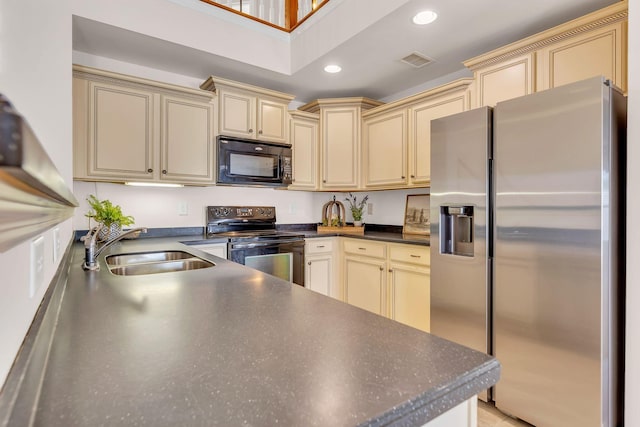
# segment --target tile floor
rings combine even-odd
[[[494,406],[479,400],[478,403],[478,427],[531,427],[531,425],[527,423],[510,417],[496,409]]]

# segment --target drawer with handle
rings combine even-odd
[[[308,254],[325,253],[333,251],[333,243],[334,245],[333,239],[318,239],[314,238],[312,239],[307,239],[306,242],[305,253]]]
[[[427,266],[430,265],[430,247],[406,244],[397,244],[399,245],[389,244],[389,257],[391,261],[401,262]]]
[[[386,258],[386,244],[384,243],[369,241],[361,239],[345,239],[343,248],[345,253],[354,254],[379,258]]]

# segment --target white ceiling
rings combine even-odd
[[[73,18],[73,49],[80,51],[206,80],[210,74],[297,95],[297,101],[305,102],[318,98],[353,96],[365,96],[376,99],[389,99],[417,88],[423,88],[471,73],[462,66],[462,61],[617,2],[612,0],[377,0],[397,3],[398,7],[380,18],[373,16],[364,26],[361,18],[357,25],[363,30],[336,40],[346,32],[320,27],[324,23],[332,26],[331,15],[350,10],[344,5],[361,8],[360,18],[367,17],[367,2],[363,0],[330,0],[329,4],[308,20],[299,33],[291,35],[292,55],[303,53],[312,56],[302,61],[286,57],[293,64],[302,62],[303,66],[289,73],[276,72],[256,64],[250,65],[215,54],[215,50],[205,51],[78,16]],[[328,52],[308,50],[301,43],[312,45],[304,34],[319,28],[332,47]],[[440,18],[432,24],[422,27],[411,24],[411,18],[416,12],[424,9],[436,10]],[[435,60],[432,64],[417,69],[401,63],[400,59],[417,51]],[[329,75],[321,70],[327,62],[338,62],[344,70],[336,75]],[[250,24],[237,27],[241,31],[256,31]],[[275,35],[281,39],[289,39],[287,33]],[[342,17],[348,26],[350,17]],[[219,18],[211,15],[212,24]],[[388,9],[392,3],[384,3]]]

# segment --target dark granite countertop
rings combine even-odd
[[[32,408],[22,408],[36,426],[87,426],[110,425],[191,426],[236,425],[259,426],[290,426],[421,425],[497,382],[501,368],[494,358],[235,263],[205,254],[217,266],[207,269],[140,276],[115,276],[103,264],[107,254],[171,249],[194,251],[172,238],[150,238],[117,243],[98,258],[103,268],[98,272],[82,271],[83,246],[77,242],[70,248],[68,278],[58,282],[48,311],[60,309],[43,373],[28,368],[24,387],[37,388]],[[16,412],[9,421],[26,421]],[[29,382],[29,375],[40,377],[41,381]]]
[[[370,240],[375,240],[396,243],[413,244],[426,246],[430,246],[430,240],[429,236],[411,235],[405,235],[401,233],[372,231],[365,231],[364,235],[343,233],[338,232],[334,233],[319,233],[314,230],[308,230],[303,232],[306,238],[313,238],[337,236],[355,238]]]

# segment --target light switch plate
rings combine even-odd
[[[373,214],[373,205],[372,203],[368,203],[367,206],[367,214],[369,215]]]
[[[58,261],[60,253],[60,229],[56,227],[53,231],[53,262],[55,263]]]
[[[178,203],[178,215],[183,216],[187,216],[188,214],[188,203],[183,201]]]
[[[44,236],[40,236],[31,242],[30,258],[29,289],[29,293],[30,299],[34,297],[44,281]]]

